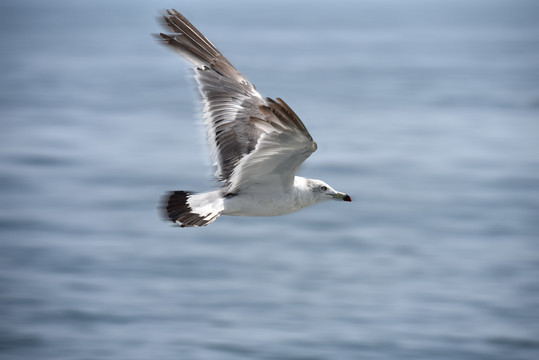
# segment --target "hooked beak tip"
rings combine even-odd
[[[352,200],[350,196],[348,195],[346,195],[343,197],[343,201],[352,202]]]

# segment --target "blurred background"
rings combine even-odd
[[[362,1],[126,1],[8,0],[0,3],[1,54],[0,61],[0,358],[12,359],[539,359],[539,3],[531,0]],[[288,216],[272,218],[221,218],[206,228],[180,229],[162,221],[157,210],[162,193],[171,189],[204,191],[214,188],[195,87],[185,62],[150,36],[162,30],[155,17],[171,6],[185,14],[265,96],[282,97],[299,114],[318,143],[319,149],[300,170],[301,175],[324,180],[353,197],[353,203],[328,202]]]

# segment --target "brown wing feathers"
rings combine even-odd
[[[277,101],[270,98],[266,98],[266,102],[268,103],[268,106],[262,106],[261,109],[262,111],[267,113],[268,110],[275,116],[278,118],[282,125],[288,127],[297,128],[307,136],[309,140],[313,140],[307,129],[301,120],[297,115],[281,98],[277,98]]]
[[[167,11],[167,15],[163,16],[165,23],[175,34],[170,35],[162,33],[160,35],[166,42],[169,45],[175,48],[183,55],[189,58],[194,57],[198,62],[202,62],[210,66],[216,71],[231,78],[238,80],[243,84],[246,84],[246,80],[228,61],[207,38],[180,13],[174,9]],[[268,111],[280,120],[282,126],[289,126],[297,128],[303,132],[312,140],[312,138],[304,125],[297,115],[283,100],[279,98],[275,101],[269,98],[265,98],[268,105],[261,106],[261,112],[268,114]]]
[[[209,66],[215,71],[224,76],[234,79],[239,82],[244,84],[248,84],[244,77],[228,61],[207,38],[180,13],[173,9],[167,11],[167,15],[163,16],[164,22],[175,34],[168,34],[160,33],[161,38],[169,45],[181,54],[198,65],[205,65]]]
[[[316,149],[316,145],[305,126],[293,110],[280,98],[273,100],[267,97],[265,103],[252,84],[247,81],[202,33],[177,11],[173,9],[167,11],[163,18],[165,24],[174,34],[159,34],[165,43],[195,64],[199,87],[204,99],[207,114],[210,120],[208,131],[212,140],[218,151],[217,155],[219,164],[217,176],[224,181],[229,179],[240,159],[254,150],[263,132],[294,133],[303,135],[310,145],[308,145],[310,153]]]
[[[167,10],[168,16],[163,16],[164,21],[173,32],[185,35],[191,43],[192,43],[196,46],[189,49],[198,52],[202,56],[201,51],[205,52],[212,58],[221,55],[212,43],[203,35],[181,14],[175,10]],[[170,45],[176,45],[169,42],[177,40],[174,37],[161,33],[160,35],[166,40],[168,40]]]

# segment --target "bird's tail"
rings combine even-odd
[[[164,208],[168,219],[173,222],[182,227],[193,227],[206,226],[217,219],[224,209],[223,198],[218,191],[198,194],[186,191],[174,191],[165,195],[164,200]]]

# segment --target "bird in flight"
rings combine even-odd
[[[215,175],[222,185],[218,190],[201,193],[185,191],[167,192],[163,206],[169,220],[182,227],[192,227],[205,226],[216,220],[220,215],[243,216],[274,216],[287,214],[330,199],[351,202],[351,196],[335,190],[324,181],[295,176],[297,169],[318,147],[303,123],[293,110],[281,99],[263,98],[253,85],[222,55],[212,43],[179,12],[173,9],[163,15],[164,23],[173,33],[161,33],[159,39],[193,63],[195,76],[204,106],[203,113],[210,153],[215,170]]]

